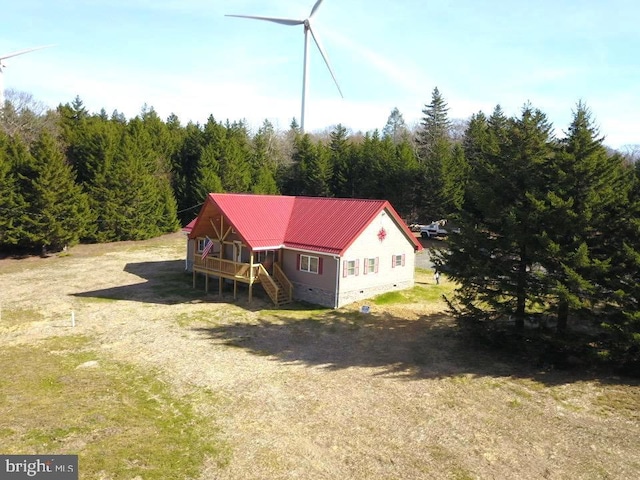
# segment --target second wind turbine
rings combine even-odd
[[[327,56],[311,26],[311,19],[318,9],[323,0],[317,0],[312,9],[310,15],[305,19],[293,19],[270,17],[242,15],[225,15],[229,17],[233,17],[253,19],[267,21],[289,26],[304,25],[304,51],[303,72],[302,95],[301,117],[300,126],[302,132],[304,132],[305,118],[305,109],[307,85],[308,73],[308,37],[310,32],[317,47],[320,52],[325,63],[336,85],[341,96],[343,95],[330,64]]]

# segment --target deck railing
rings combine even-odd
[[[291,299],[293,294],[293,286],[291,282],[288,278],[284,273],[279,264],[275,263],[273,266],[273,275],[279,282],[283,287],[287,293],[289,299]]]
[[[279,288],[275,281],[269,274],[262,264],[260,264],[259,272],[258,275],[262,285],[265,290],[270,297],[274,302],[277,307],[278,305],[278,292]]]
[[[257,278],[261,264],[253,264],[253,275],[251,275],[251,265],[247,263],[241,263],[210,256],[203,259],[198,255],[194,255],[194,268],[200,270],[204,270],[213,274],[218,273],[228,277],[237,277],[242,278],[248,281],[252,278]]]

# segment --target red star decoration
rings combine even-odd
[[[385,229],[383,228],[381,228],[378,233],[377,235],[378,239],[382,242],[386,237],[387,233]]]

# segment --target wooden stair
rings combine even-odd
[[[277,294],[277,301],[275,301],[276,306],[293,302],[285,288],[282,284],[281,284],[279,280],[274,277],[272,277],[274,281],[278,287]]]
[[[276,307],[284,304],[291,303],[293,300],[291,295],[289,286],[283,285],[281,281],[275,276],[270,274],[261,266],[259,273],[260,282],[266,292],[272,300]]]
[[[245,275],[249,269],[249,266],[247,265],[243,265],[237,272],[235,275],[235,277],[240,278],[244,278],[245,276]]]

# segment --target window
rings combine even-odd
[[[355,260],[353,260],[347,262],[347,275],[355,275],[356,268],[356,264]]]
[[[392,258],[392,268],[394,268],[397,266],[405,266],[405,257],[404,253],[399,255],[393,255]]]
[[[203,238],[198,238],[197,241],[197,253],[201,253],[204,249],[206,245],[207,240]]]
[[[365,258],[364,261],[364,274],[375,273],[379,272],[378,271],[378,257],[374,257],[376,258]]]
[[[318,274],[321,272],[319,268],[320,264],[320,260],[318,257],[305,255],[300,255],[299,265],[299,269],[306,272]]]
[[[358,259],[354,260],[343,260],[343,277],[352,276],[357,276],[359,273],[359,260]]]

